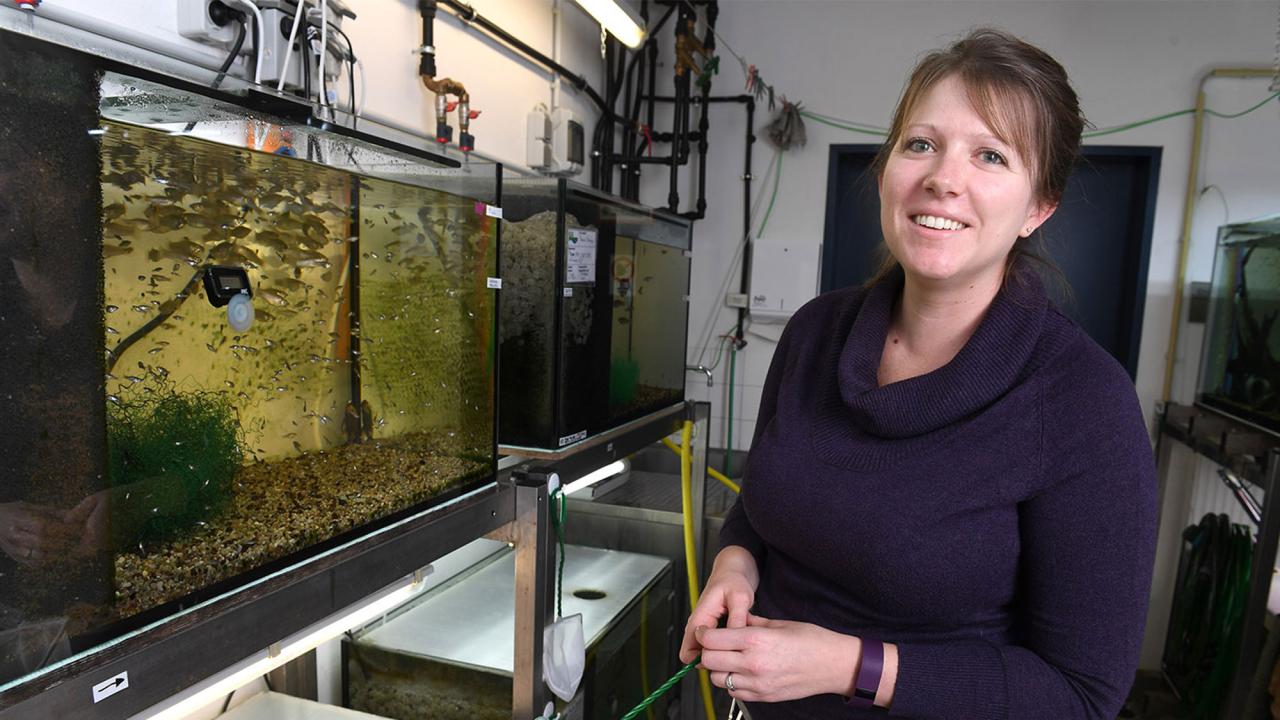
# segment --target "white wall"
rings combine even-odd
[[[718,31],[780,91],[814,111],[885,127],[911,67],[923,52],[943,45],[972,26],[987,24],[1001,26],[1048,50],[1068,68],[1088,117],[1100,129],[1191,107],[1199,77],[1214,66],[1271,66],[1275,52],[1276,6],[1271,2],[1072,1],[816,2],[755,0],[725,3]],[[1207,120],[1198,187],[1218,186],[1226,202],[1212,189],[1199,197],[1187,272],[1189,281],[1210,279],[1217,226],[1228,220],[1237,221],[1280,211],[1280,143],[1275,142],[1280,113],[1274,103],[1243,118]],[[1163,384],[1192,133],[1190,116],[1181,117],[1091,141],[1100,144],[1159,146],[1163,150],[1136,387],[1144,412],[1152,423]],[[742,112],[733,106],[712,106],[713,143],[709,189],[710,217],[696,226],[690,358],[698,358],[701,328],[713,328],[712,338],[737,320],[717,292],[741,235]],[[1241,516],[1207,464],[1186,453],[1176,453],[1169,473],[1170,519],[1158,560],[1141,666],[1158,669],[1167,624],[1179,529],[1209,510]],[[777,203],[760,243],[821,243],[824,231],[829,145],[876,140],[808,122],[808,146],[785,155]],[[761,336],[777,334],[776,328],[756,325],[748,347],[738,355],[733,446],[744,447],[754,431],[761,387],[775,346]],[[1207,106],[1225,112],[1238,112],[1267,96],[1268,80],[1215,79],[1206,84]],[[1194,395],[1203,327],[1183,324],[1175,369],[1174,400],[1189,402]],[[713,445],[726,440],[727,364],[721,364],[712,390],[696,376],[688,377],[687,395],[713,401]],[[741,78],[735,62],[726,57],[720,92],[736,92]],[[768,143],[759,143],[753,173],[764,176],[772,155]],[[806,265],[784,269],[811,279],[815,269]]]
[[[471,133],[477,137],[477,150],[506,164],[525,165],[525,115],[539,103],[551,103],[551,76],[549,72],[461,21],[441,4],[434,30],[438,77],[449,77],[464,83],[470,95],[472,109],[483,112],[471,125]],[[424,135],[435,132],[434,96],[424,88],[417,74],[419,57],[411,52],[421,44],[421,27],[416,0],[347,0],[359,17],[346,29],[367,71],[366,113],[420,129]],[[598,90],[603,90],[598,25],[571,0],[471,0],[473,9],[548,56],[553,55],[553,8],[560,5],[559,61],[584,77]],[[588,133],[593,126],[596,115],[591,100],[564,82],[558,100],[587,120]],[[457,139],[456,112],[449,120]]]
[[[817,2],[790,0],[724,1],[718,32],[782,92],[814,111],[885,127],[911,67],[923,52],[943,45],[975,25],[1000,25],[1048,50],[1068,68],[1088,117],[1101,128],[1192,107],[1197,79],[1212,66],[1272,65],[1277,21],[1274,2],[1078,1]],[[1191,136],[1189,115],[1092,141],[1101,144],[1149,145],[1163,148],[1137,384],[1143,410],[1151,418],[1162,387]],[[709,191],[710,217],[696,226],[691,343],[713,312],[716,333],[733,326],[736,317],[714,296],[741,231],[741,111],[735,107],[712,106],[713,138]],[[1275,142],[1278,111],[1274,104],[1242,119],[1208,121],[1200,185],[1217,184],[1227,197],[1233,221],[1280,211],[1280,143]],[[785,156],[777,204],[760,243],[821,243],[824,230],[829,145],[836,143],[872,142],[876,139],[808,122],[808,146]],[[752,434],[760,389],[774,348],[769,342],[750,336],[751,345],[739,355],[734,446]],[[1216,192],[1211,191],[1200,201],[1188,274],[1190,280],[1209,279],[1215,229],[1226,216]],[[1266,96],[1267,80],[1212,80],[1207,87],[1209,106],[1224,111],[1239,111]],[[1199,355],[1199,331],[1193,327],[1180,342],[1175,399],[1191,400]],[[713,400],[713,436],[723,439],[723,364],[711,393],[697,377],[688,377],[688,395]],[[737,92],[742,79],[735,60],[724,58],[719,92]],[[767,142],[760,142],[754,164],[757,177],[764,174],[772,152]],[[812,267],[794,270],[813,278]]]

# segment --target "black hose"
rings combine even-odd
[[[206,271],[206,264],[200,264],[187,284],[169,301],[161,305],[157,315],[121,341],[109,352],[105,372],[110,373],[123,354],[133,345],[170,318],[195,291]]]
[[[218,89],[223,81],[231,66],[240,53],[247,34],[247,26],[243,14],[237,13],[233,16],[238,24],[238,32],[232,48],[219,70],[217,75],[211,85],[211,89]]]
[[[514,36],[484,16],[478,14],[472,6],[458,0],[438,0],[438,4],[443,4],[453,11],[466,22],[478,25],[486,31],[540,64],[562,76],[576,89],[588,95],[597,106],[608,116],[613,116],[604,98],[590,86],[584,77],[572,72],[566,67]]]
[[[420,0],[419,8],[422,24],[422,48],[420,62],[419,74],[428,77],[434,77],[436,73],[433,32],[433,27],[437,6],[436,0]]]
[[[241,50],[246,36],[246,24],[243,14],[237,13],[232,16],[239,24],[239,28],[236,39],[230,52],[219,69],[218,73],[211,85],[211,89],[217,90]],[[185,126],[183,132],[188,133],[192,131],[199,121],[192,120]]]
[[[356,63],[353,55],[349,61],[349,79],[350,101],[350,113],[352,117],[352,130],[356,129],[358,119],[357,115],[356,98],[356,88],[355,79]]]

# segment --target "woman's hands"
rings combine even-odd
[[[758,569],[754,557],[744,548],[737,546],[726,546],[717,556],[710,576],[696,606],[687,623],[679,655],[681,662],[690,663],[702,649],[695,632],[701,627],[716,628],[721,618],[727,616],[727,628],[742,628],[746,626],[750,608],[754,605],[755,590],[759,581]]]
[[[689,663],[701,653],[700,666],[709,671],[712,684],[726,688],[726,678],[733,673],[733,697],[746,702],[776,702],[824,694],[852,695],[861,652],[862,640],[808,623],[769,619],[750,614],[759,580],[757,564],[745,547],[727,546],[718,555],[704,591],[687,624],[680,652],[681,662]],[[886,708],[891,704],[897,676],[897,646],[885,643],[884,664],[876,704]],[[721,617],[727,617],[726,628],[718,628]]]
[[[700,627],[695,630],[696,639],[702,650],[701,666],[709,670],[712,684],[725,688],[727,674],[733,674],[733,697],[746,702],[777,702],[831,693],[847,696],[853,692],[854,678],[861,651],[861,642],[858,638],[837,633],[813,624],[769,619],[748,615],[746,627],[717,629],[713,627]]]

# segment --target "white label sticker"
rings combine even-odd
[[[129,687],[127,671],[119,674],[110,679],[96,685],[92,688],[93,696],[93,702],[96,703]]]
[[[573,287],[563,287],[563,297],[573,297]]]
[[[490,205],[486,205],[485,212],[488,217],[502,219],[503,217],[502,208],[500,207]]]
[[[566,262],[566,276],[565,281],[569,283],[594,283],[597,249],[597,240],[598,234],[596,230],[585,228],[569,228],[567,233]]]
[[[585,439],[588,431],[584,430],[577,433],[563,437],[559,441],[559,446],[563,447],[572,443]]]
[[[502,287],[502,281],[500,278],[490,277],[487,280],[487,288],[490,289],[500,290]]]

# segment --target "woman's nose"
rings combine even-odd
[[[945,153],[937,156],[924,180],[924,189],[939,195],[957,195],[963,190],[965,167],[961,159]]]

